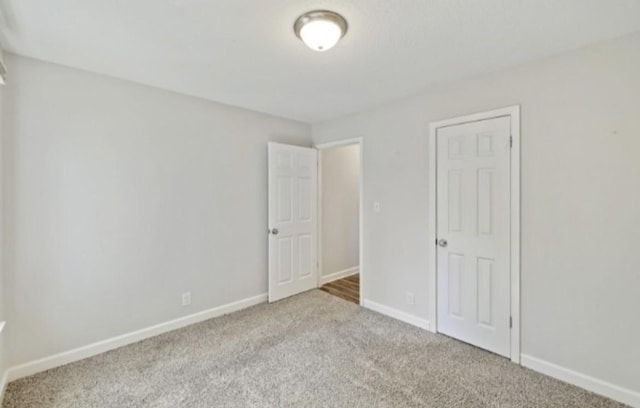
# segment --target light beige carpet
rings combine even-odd
[[[433,334],[367,310],[320,291],[314,291],[271,305],[262,305],[166,334],[85,360],[14,382],[8,386],[3,408],[183,407],[350,407],[618,407],[622,405],[515,365],[503,358],[442,336]]]

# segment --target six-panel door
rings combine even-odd
[[[441,128],[437,129],[437,236],[440,241],[437,252],[438,331],[445,334],[504,356],[510,357],[510,275],[509,270],[510,212],[510,117],[501,117]]]
[[[272,302],[317,287],[316,225],[317,221],[317,153],[315,149],[272,143],[268,144],[268,204],[269,238],[269,301]]]

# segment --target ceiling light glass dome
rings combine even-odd
[[[338,42],[346,33],[348,25],[345,19],[337,13],[324,10],[316,10],[304,14],[297,19],[294,25],[294,30],[297,36],[310,48],[316,51],[323,52],[328,50],[335,46]]]

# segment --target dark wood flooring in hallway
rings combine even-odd
[[[359,304],[360,280],[359,273],[351,276],[328,283],[320,287],[320,289],[328,293],[354,303]]]

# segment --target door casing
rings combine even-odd
[[[437,253],[436,249],[437,215],[437,155],[436,142],[437,130],[440,128],[478,121],[507,116],[511,118],[511,134],[512,146],[510,154],[510,234],[509,263],[511,284],[510,293],[510,301],[512,322],[510,347],[511,355],[511,361],[520,364],[520,329],[521,325],[520,304],[520,104],[507,107],[453,118],[430,123],[429,133],[429,197],[428,218],[429,244],[428,248],[429,300],[430,331],[437,333]]]

